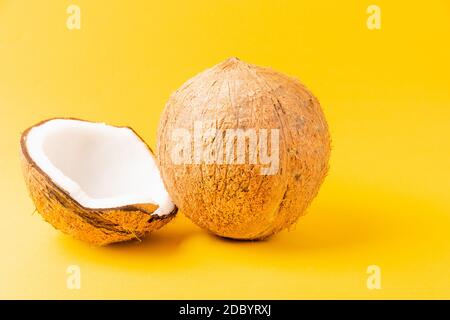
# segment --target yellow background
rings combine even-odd
[[[0,298],[387,298],[450,298],[450,61],[450,5],[448,1],[429,0],[424,3],[376,0],[381,9],[382,29],[370,31],[366,26],[368,1],[258,0],[125,1],[97,0],[50,1],[0,0],[0,198]],[[120,125],[130,125],[154,147],[159,116],[169,95],[189,77],[231,56],[237,56],[248,62],[269,66],[301,79],[320,99],[328,120],[333,140],[331,169],[319,195],[293,231],[285,231],[265,242],[238,242],[222,240],[199,229],[180,213],[175,222],[139,243],[135,242],[98,248],[79,242],[55,230],[35,213],[21,175],[18,154],[20,133],[29,126],[49,117],[68,116]],[[81,290],[66,289],[66,267],[73,264],[81,267]],[[81,30],[68,31],[66,8],[73,3],[81,7]],[[368,290],[366,269],[370,265],[381,266],[382,290]]]

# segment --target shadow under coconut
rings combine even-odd
[[[350,212],[347,210],[334,210],[326,212],[312,212],[299,220],[294,230],[282,233],[276,239],[280,252],[290,252],[294,251],[301,252],[306,252],[333,251],[353,248],[354,247],[363,246],[369,243],[376,242],[381,237],[382,223],[373,220],[378,215],[375,213],[361,212]]]
[[[247,256],[252,265],[260,256],[262,261],[266,261],[267,253],[270,252],[271,256],[281,260],[298,255],[305,256],[312,253],[334,252],[360,246],[379,241],[381,236],[386,241],[386,233],[382,231],[389,225],[389,229],[393,229],[396,222],[376,219],[380,215],[375,211],[359,211],[354,208],[346,207],[339,207],[327,210],[310,210],[307,215],[301,217],[295,225],[288,230],[284,230],[263,240],[244,240],[225,238],[209,233],[209,238],[219,246],[225,248],[242,251]]]
[[[150,234],[141,240],[135,240],[124,242],[116,243],[101,247],[93,246],[77,240],[65,235],[60,235],[58,241],[66,255],[69,255],[72,260],[74,256],[78,261],[82,256],[83,262],[106,265],[116,267],[122,269],[131,269],[145,271],[153,270],[156,271],[163,271],[179,269],[183,269],[183,264],[178,263],[181,255],[180,247],[186,240],[200,232],[196,227],[185,221],[177,217],[177,220]]]

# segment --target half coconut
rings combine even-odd
[[[26,130],[21,136],[21,157],[23,171],[26,183],[37,210],[46,220],[56,228],[81,240],[97,245],[105,245],[110,243],[140,238],[164,225],[174,217],[177,211],[164,186],[152,151],[132,129],[127,127],[117,127],[105,124],[72,119],[52,119],[40,123]]]

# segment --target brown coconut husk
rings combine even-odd
[[[292,225],[302,216],[316,194],[327,173],[330,153],[330,138],[326,121],[318,100],[305,86],[295,79],[268,68],[252,65],[235,58],[231,58],[199,74],[182,85],[170,98],[161,117],[158,133],[157,155],[163,180],[172,199],[184,214],[199,226],[221,236],[236,239],[263,239]],[[171,151],[174,147],[171,134],[174,129],[183,128],[193,131],[194,121],[213,120],[219,130],[240,129],[276,128],[280,129],[280,153],[279,170],[276,175],[260,175],[261,164],[173,164],[171,158]]]

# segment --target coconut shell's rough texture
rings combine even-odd
[[[171,198],[184,214],[201,227],[221,236],[238,239],[263,239],[293,224],[300,217],[316,195],[327,172],[330,152],[330,139],[326,121],[318,101],[307,88],[298,81],[271,69],[248,64],[235,58],[231,58],[199,74],[184,84],[172,95],[165,108],[159,125],[157,154],[163,179]],[[212,126],[220,130],[231,129],[273,129],[278,128],[280,132],[280,165],[278,174],[269,176],[260,175],[260,164],[227,165],[209,164],[174,164],[171,159],[171,151],[176,142],[172,141],[172,130],[183,127],[193,132],[194,121],[214,120]]]
[[[22,169],[27,187],[38,212],[42,215],[44,219],[57,229],[78,239],[92,244],[101,246],[116,242],[139,239],[149,233],[160,228],[170,221],[176,215],[177,209],[168,215],[160,217],[150,215],[157,209],[158,205],[148,204],[131,205],[123,207],[108,209],[97,209],[93,210],[80,205],[50,179],[31,159],[26,149],[26,139],[29,128],[21,137],[21,157]]]

